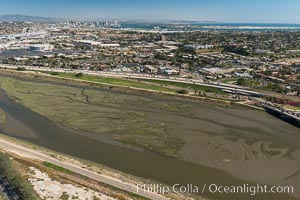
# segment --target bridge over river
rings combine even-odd
[[[283,119],[292,120],[299,128],[300,126],[300,114],[283,108],[272,104],[266,103],[265,102],[262,106],[267,112]]]

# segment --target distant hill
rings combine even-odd
[[[60,19],[55,18],[39,17],[35,16],[19,15],[0,15],[0,21],[9,22],[19,22],[28,21],[37,22],[42,21],[40,22],[45,21],[57,21]]]

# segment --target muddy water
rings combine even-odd
[[[199,165],[146,152],[137,151],[101,142],[84,136],[84,134],[80,135],[72,134],[69,130],[59,127],[51,121],[39,115],[9,99],[5,92],[1,89],[0,94],[0,108],[5,111],[8,120],[6,125],[1,125],[0,132],[18,138],[66,154],[88,160],[105,165],[109,167],[141,177],[158,181],[171,185],[178,183],[182,185],[193,184],[200,187],[205,184],[213,183],[223,185],[241,185],[247,182],[239,180],[229,174],[220,170]],[[204,196],[211,197],[214,199],[225,199],[226,196],[222,195],[205,193]],[[271,195],[258,195],[255,199],[265,199]],[[241,195],[242,199],[253,199],[253,196]],[[285,198],[282,196],[278,195],[271,199],[276,199]]]

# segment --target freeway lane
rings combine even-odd
[[[100,76],[107,77],[124,78],[139,79],[156,80],[181,83],[193,84],[201,86],[217,88],[223,90],[227,90],[238,93],[257,96],[261,96],[261,94],[259,93],[240,86],[233,85],[221,83],[212,82],[210,83],[204,83],[202,80],[198,79],[190,79],[174,77],[163,77],[158,75],[154,75],[131,73],[123,73],[111,72],[101,71],[97,72],[88,70],[69,70],[58,68],[52,68],[50,69],[45,67],[27,66],[22,66],[23,68],[24,67],[28,70],[36,71],[55,72],[76,73],[82,73],[88,75]],[[4,65],[2,64],[0,68],[15,69],[16,69],[21,66]]]

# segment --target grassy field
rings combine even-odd
[[[223,83],[236,83],[237,82],[237,78],[223,78],[225,79],[221,79],[220,82]]]
[[[76,74],[68,73],[56,73],[52,75],[67,78],[76,79],[94,82],[124,86],[137,88],[142,89],[174,93],[180,93],[180,91],[185,89],[188,90],[193,90],[218,94],[225,94],[220,89],[209,87],[185,83],[179,83],[159,80],[137,79],[112,78],[108,77],[101,77],[89,75],[86,75],[76,76]]]
[[[225,94],[220,89],[209,87],[203,86],[192,84],[184,83],[172,82],[159,80],[155,80],[141,79],[143,82],[152,83],[160,84],[161,87],[167,86],[171,86],[184,89],[188,89],[195,90],[199,91],[208,92],[219,94]]]
[[[57,76],[67,78],[78,79],[82,80],[95,82],[109,84],[124,86],[138,88],[142,89],[159,91],[166,92],[176,93],[176,90],[170,88],[158,86],[153,84],[149,84],[138,81],[133,80],[129,80],[120,78],[115,78],[101,77],[89,75],[84,75],[77,77],[76,74],[68,73],[57,73],[56,77]]]
[[[180,139],[172,135],[168,125],[158,121],[149,121],[147,112],[140,110],[141,106],[145,107],[150,113],[153,109],[174,112],[180,112],[184,113],[189,111],[190,107],[184,104],[155,101],[146,97],[120,93],[114,93],[109,91],[77,88],[65,86],[60,86],[51,84],[22,81],[10,78],[1,77],[2,87],[7,92],[10,97],[18,99],[18,102],[55,122],[76,130],[92,133],[97,135],[106,134],[112,135],[115,140],[141,147],[168,156],[176,156],[176,152],[183,146],[184,142]]]
[[[123,79],[111,78],[105,77],[107,78],[88,75],[84,75],[80,77],[76,77],[76,74],[64,73],[56,73],[55,71],[55,76],[59,76],[59,77],[76,79],[94,82],[124,86],[132,87],[142,89],[148,89],[156,91],[175,93],[180,94],[184,94],[189,92],[187,91],[191,91],[195,90],[199,92],[203,92],[211,93],[217,95],[225,95],[225,93],[219,89],[210,87],[196,85],[192,84],[182,83],[171,82],[158,80],[138,79]],[[202,93],[202,97],[206,98],[208,100],[219,100],[220,102],[225,101],[223,100],[228,101],[228,99],[221,97],[203,95],[203,93]],[[180,92],[184,91],[184,93]]]

